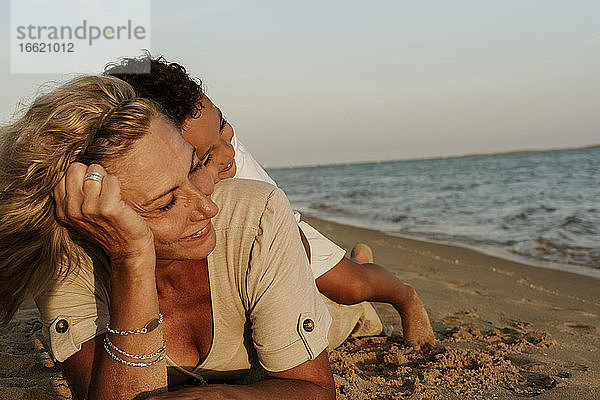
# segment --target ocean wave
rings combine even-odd
[[[505,229],[512,229],[512,225],[510,224],[521,222],[526,222],[529,218],[530,214],[525,212],[519,212],[521,213],[510,215],[509,215],[503,218],[504,224]]]
[[[390,217],[390,222],[394,223],[398,223],[407,220],[409,217],[407,215],[401,214],[399,215],[398,215]]]
[[[373,195],[372,191],[363,189],[361,190],[353,190],[345,194],[345,197],[350,198],[369,198]]]
[[[532,241],[522,242],[513,246],[511,250],[513,253],[521,255],[557,263],[580,265],[600,269],[600,252],[593,249],[588,248],[571,246],[565,243],[561,243],[544,237],[539,237]]]
[[[460,191],[465,189],[465,185],[461,184],[448,184],[450,185],[446,185],[440,188],[441,191]]]
[[[319,211],[322,211],[330,213],[343,213],[344,211],[343,209],[334,207],[330,205],[322,203],[313,203],[308,206],[312,209]]]
[[[572,215],[565,218],[560,225],[560,228],[566,229],[570,232],[580,234],[587,234],[594,235],[599,233],[598,228],[593,222],[585,220],[576,215]]]

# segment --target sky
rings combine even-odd
[[[190,74],[201,79],[207,94],[222,110],[235,129],[239,138],[261,163],[272,167],[420,158],[528,149],[543,149],[600,144],[600,1],[511,0],[333,1],[262,1],[258,0],[174,1],[151,1],[151,52],[184,65]],[[19,103],[28,104],[45,81],[62,81],[74,75],[10,74],[10,25],[9,0],[0,0],[0,122],[9,122]]]

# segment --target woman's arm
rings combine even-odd
[[[151,399],[196,400],[207,398],[214,400],[260,400],[264,399],[277,400],[335,400],[335,388],[326,351],[324,351],[313,360],[307,361],[291,369],[277,373],[267,372],[264,380],[251,385],[211,385],[194,387],[150,397]]]
[[[110,324],[113,329],[124,330],[133,330],[141,328],[149,321],[158,316],[158,300],[155,278],[155,258],[153,236],[144,220],[121,200],[119,183],[116,177],[110,175],[99,165],[88,166],[75,162],[69,168],[65,176],[54,190],[57,217],[65,224],[102,246],[111,259],[111,278]],[[93,399],[131,399],[142,393],[167,389],[166,362],[163,360],[150,367],[135,367],[116,361],[107,354],[102,343],[103,335],[85,343],[81,350],[65,361],[62,366],[69,382],[78,396]],[[162,344],[162,331],[159,325],[154,331],[144,334],[123,336],[107,333],[111,342],[117,347],[131,354],[149,354],[160,348]],[[104,177],[102,182],[83,179],[87,172],[98,172]],[[121,358],[130,361],[135,361],[122,355]]]
[[[151,399],[174,399],[178,400],[205,399],[217,400],[224,399],[286,399],[294,400],[321,399],[326,400],[335,399],[335,388],[326,351],[323,351],[320,355],[289,370],[277,373],[267,372],[264,380],[251,385],[208,385],[195,387],[167,393],[151,397]],[[95,338],[83,344],[81,350],[61,364],[61,369],[71,388],[76,399],[86,398],[87,388],[90,384],[95,354],[103,351],[101,339]],[[151,390],[144,394],[151,394]]]

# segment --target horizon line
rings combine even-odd
[[[285,166],[277,166],[271,167],[265,164],[260,165],[265,169],[275,170],[282,169],[304,168],[323,167],[334,166],[381,163],[404,161],[418,161],[442,159],[476,157],[528,153],[551,152],[558,151],[581,150],[587,149],[600,148],[600,143],[596,144],[573,147],[556,147],[545,149],[527,149],[511,150],[496,152],[474,153],[469,153],[453,155],[424,157],[407,158],[363,161],[351,162],[340,162],[323,164],[319,163],[315,164],[308,164]]]

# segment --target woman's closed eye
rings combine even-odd
[[[202,167],[207,165],[210,161],[212,158],[212,154],[209,154],[205,156],[204,160],[199,160],[190,171],[190,174],[196,173],[196,172],[200,171]],[[176,204],[177,198],[175,194],[172,194],[172,197],[170,201],[165,205],[159,208],[159,210],[163,211],[167,211],[173,207]]]
[[[176,198],[175,194],[173,194],[171,199],[168,204],[159,208],[162,211],[167,211],[172,208],[175,204],[176,202]]]

